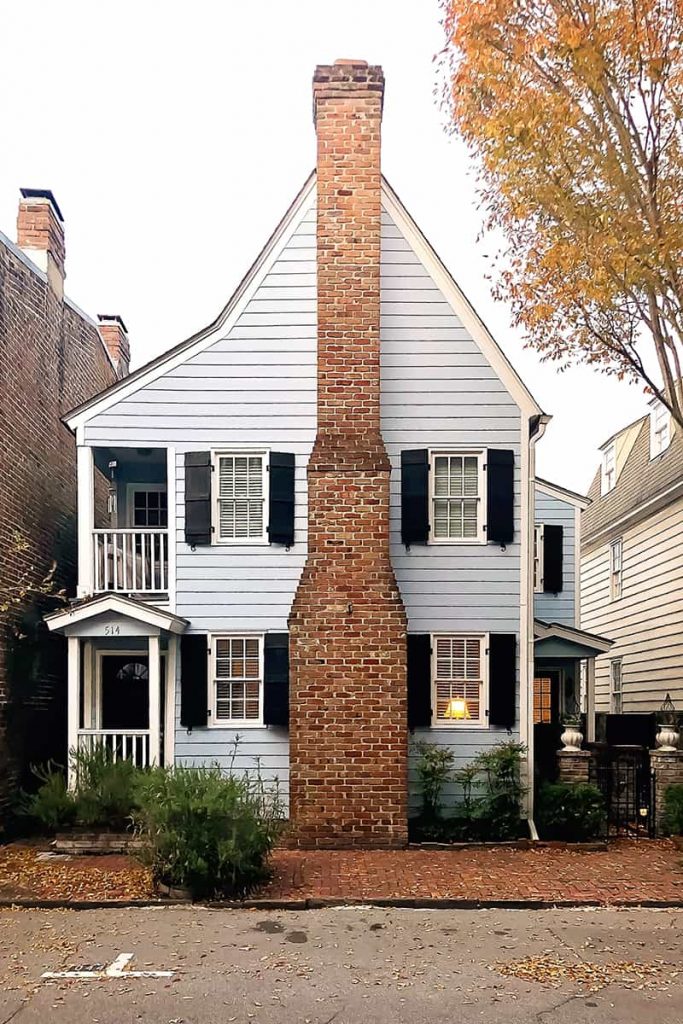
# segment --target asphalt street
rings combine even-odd
[[[0,1024],[138,1024],[268,1024],[286,1021],[295,1024],[415,1024],[447,1022],[572,1022],[680,1024],[683,1019],[683,951],[680,937],[683,910],[439,911],[382,910],[369,907],[298,912],[241,911],[182,908],[138,910],[72,911],[0,910]],[[88,971],[88,978],[43,979],[43,972]],[[173,971],[173,977],[140,977],[128,972]],[[116,960],[121,977],[105,975]]]

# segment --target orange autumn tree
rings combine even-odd
[[[496,294],[510,302],[515,320],[542,356],[565,366],[582,361],[619,378],[644,381],[683,428],[683,409],[679,387],[683,341],[683,15],[677,0],[442,0],[446,44],[443,52],[444,94],[452,122],[474,154],[487,228],[500,230],[505,243],[498,260]]]

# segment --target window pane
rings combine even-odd
[[[435,457],[434,464],[434,493],[438,496],[443,496],[447,495],[449,491],[448,474],[448,465],[449,461],[447,457]]]
[[[436,718],[445,722],[479,720],[481,711],[481,693],[483,685],[481,666],[481,639],[476,637],[454,637],[437,637],[435,666],[436,682]]]
[[[260,716],[260,692],[261,688],[260,665],[261,639],[254,637],[225,637],[214,640],[214,660],[215,670],[214,675],[216,691],[216,719],[231,721],[258,720]]]

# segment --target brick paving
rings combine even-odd
[[[524,900],[554,901],[563,900],[596,902],[606,905],[616,902],[683,901],[683,853],[669,841],[621,840],[609,845],[609,849],[588,852],[556,847],[517,849],[501,847],[444,850],[412,849],[401,851],[321,851],[277,850],[273,856],[274,878],[258,895],[276,899],[296,899],[309,898],[365,900],[402,898],[409,899]]]

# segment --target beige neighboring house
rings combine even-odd
[[[678,711],[683,711],[683,441],[667,410],[656,400],[651,403],[649,414],[624,428],[601,447],[602,463],[589,491],[590,505],[583,511],[581,557],[581,625],[584,630],[608,636],[616,642],[609,652],[596,660],[596,711],[612,713],[648,713],[657,711],[669,693]]]

